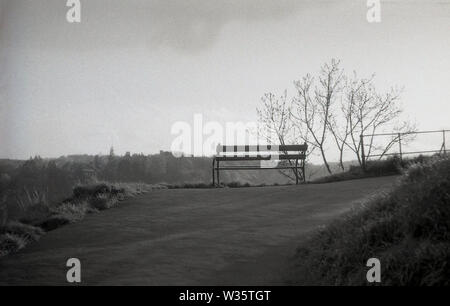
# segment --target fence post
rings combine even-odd
[[[443,130],[443,147],[444,155],[446,155],[446,132],[447,131]]]
[[[400,156],[400,160],[403,161],[402,154],[402,150],[401,137],[401,133],[398,133],[399,149]]]
[[[362,167],[363,171],[366,171],[366,161],[364,145],[364,135],[362,134],[361,133],[360,138],[361,151]]]

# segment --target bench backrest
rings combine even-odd
[[[303,144],[299,145],[245,145],[241,146],[237,145],[232,146],[222,145],[218,145],[216,149],[217,155],[217,159],[230,161],[237,160],[269,160],[273,155],[277,155],[277,158],[281,160],[294,159],[298,159],[302,160],[306,159],[306,152],[308,148],[308,144]]]

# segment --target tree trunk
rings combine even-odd
[[[345,171],[345,168],[343,162],[343,148],[341,148],[340,153],[340,158],[339,160],[341,169],[344,171]]]
[[[333,174],[328,163],[326,158],[325,153],[322,147],[320,147],[321,154],[323,159],[324,165],[325,163],[326,168],[329,173],[329,174]]]

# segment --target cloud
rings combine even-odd
[[[134,0],[91,0],[87,1],[81,0],[82,6],[82,24],[68,24],[65,19],[67,8],[64,1],[58,0],[2,0],[2,4],[6,4],[7,14],[3,14],[1,22],[6,23],[0,30],[0,34],[10,39],[9,43],[25,47],[53,48],[98,49],[112,47],[127,47],[144,46],[150,49],[158,48],[164,46],[179,50],[190,51],[196,51],[207,48],[213,44],[225,25],[232,22],[240,22],[244,27],[246,23],[284,19],[294,15],[300,8],[310,6],[314,1],[282,0],[169,0],[154,1]]]

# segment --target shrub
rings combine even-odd
[[[235,182],[231,182],[225,185],[231,188],[238,188],[247,187],[251,187],[251,186],[248,182],[244,183],[242,183],[238,181],[233,181]]]
[[[43,230],[47,231],[51,231],[56,229],[62,226],[70,223],[70,218],[69,220],[66,216],[60,215],[52,215],[38,224]]]
[[[298,259],[296,272],[291,281],[296,284],[343,285],[367,285],[365,277],[367,259],[372,257],[379,258],[382,264],[382,285],[449,285],[450,263],[448,259],[450,248],[450,158],[433,158],[423,162],[413,163],[392,191],[369,200],[363,207],[355,210],[316,233],[299,248],[296,256]]]
[[[83,219],[85,214],[92,211],[89,207],[86,201],[78,201],[70,202],[66,201],[57,205],[37,204],[26,209],[20,221],[26,224],[40,227],[46,231],[49,231],[57,228],[63,225],[75,222]]]
[[[393,155],[395,156],[382,160],[371,160],[367,161],[365,174],[369,176],[380,176],[395,175],[403,173],[403,169],[407,164],[406,160],[402,161],[399,156]]]
[[[117,197],[108,195],[106,194],[100,194],[92,198],[89,202],[95,209],[102,210],[108,209],[114,206],[118,203],[118,201]]]
[[[5,234],[9,234],[22,237],[28,241],[37,241],[44,233],[42,229],[41,228],[25,224],[18,222],[11,222],[6,225],[0,227],[0,235]]]
[[[12,234],[0,234],[0,257],[17,251],[25,247],[26,243],[26,239],[20,236],[19,236]]]
[[[371,177],[375,177],[395,175],[400,175],[411,165],[424,163],[433,158],[437,158],[437,156],[426,156],[420,155],[413,158],[405,158],[401,160],[399,156],[394,155],[385,159],[379,160],[367,160],[365,172],[359,165],[351,165],[347,171],[337,173],[314,180],[312,183],[326,183]]]
[[[50,231],[58,228],[64,225],[76,222],[83,219],[87,213],[97,212],[117,205],[118,201],[126,196],[133,196],[154,189],[165,188],[159,185],[151,185],[135,183],[117,183],[109,185],[105,183],[97,183],[93,185],[78,186],[74,188],[72,197],[63,201],[58,204],[48,204],[44,197],[35,192],[31,193],[27,193],[26,203],[22,206],[24,210],[19,222],[10,222],[5,225],[0,225],[0,257],[20,249],[24,247],[27,242],[37,241],[44,231]]]
[[[201,188],[199,189],[206,188],[211,188],[215,187],[211,184],[209,184],[200,182],[198,183],[186,183],[178,185],[168,185],[166,186],[170,189],[188,189]]]
[[[40,203],[27,207],[24,211],[24,212],[22,216],[19,220],[23,223],[36,226],[42,222],[49,217],[52,213],[50,206],[45,203]]]
[[[97,210],[92,209],[86,201],[81,202],[68,202],[58,205],[52,209],[52,217],[59,217],[59,219],[63,219],[67,220],[67,223],[73,223],[82,220],[86,214]]]
[[[95,197],[101,194],[111,193],[111,188],[107,185],[104,183],[100,183],[98,184],[90,185],[76,186],[73,190],[73,198],[78,199],[86,199],[91,197]]]

